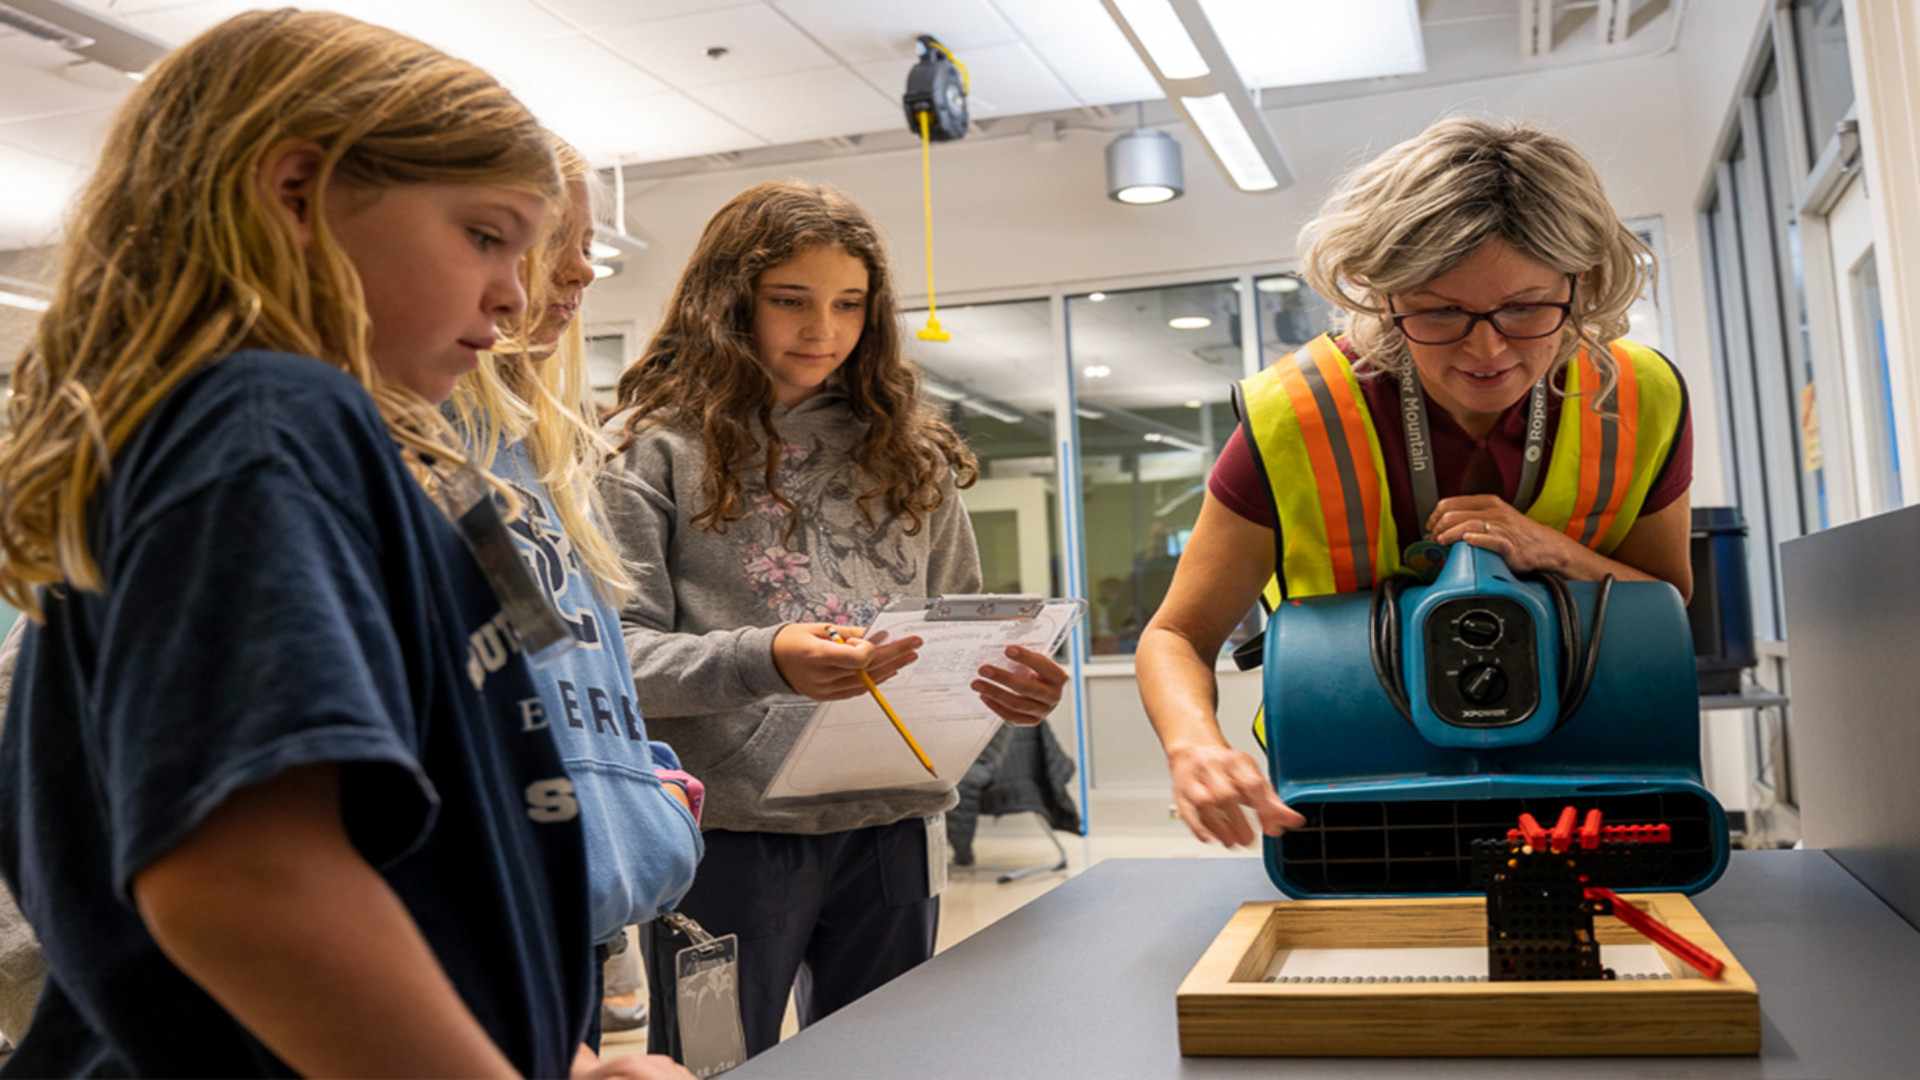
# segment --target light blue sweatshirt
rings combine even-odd
[[[548,723],[573,783],[587,842],[592,930],[596,942],[611,940],[627,925],[644,922],[672,908],[690,886],[704,846],[692,814],[664,789],[655,769],[679,769],[679,759],[666,743],[648,741],[635,694],[617,611],[593,590],[566,536],[547,490],[539,481],[523,443],[501,449],[492,463],[492,474],[512,485],[525,505],[522,516],[508,525],[519,551],[581,643],[532,674],[541,692]]]

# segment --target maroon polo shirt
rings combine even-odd
[[[1524,395],[1504,412],[1485,440],[1475,439],[1451,415],[1428,399],[1428,419],[1438,497],[1493,493],[1518,506],[1529,396]],[[1424,533],[1423,523],[1417,522],[1403,428],[1399,413],[1398,380],[1382,373],[1359,380],[1382,450],[1396,527],[1403,546]],[[1213,496],[1237,514],[1257,524],[1274,527],[1274,513],[1243,425],[1238,437],[1230,438],[1213,468],[1208,487]],[[1671,504],[1690,488],[1692,473],[1692,436],[1690,406],[1684,381],[1675,368],[1683,392],[1680,429],[1645,500],[1641,514],[1649,515]],[[1546,478],[1563,398],[1557,394],[1548,394],[1546,455],[1535,484],[1535,494]],[[1485,446],[1493,468],[1471,469],[1477,452]]]

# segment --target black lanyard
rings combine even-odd
[[[1399,407],[1403,428],[1410,475],[1415,499],[1416,525],[1423,531],[1438,501],[1433,456],[1429,433],[1425,399],[1413,364],[1409,361],[1399,379]],[[1529,510],[1544,451],[1547,422],[1547,379],[1544,375],[1531,389],[1523,464],[1515,506],[1522,514]]]

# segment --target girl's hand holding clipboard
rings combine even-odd
[[[1003,666],[986,665],[979,668],[979,676],[970,685],[987,707],[1007,722],[1019,726],[1033,726],[1044,720],[1059,703],[1068,677],[1066,671],[1046,655],[1014,644],[1005,648],[1006,657],[1015,663]]]

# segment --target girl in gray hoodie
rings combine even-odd
[[[619,382],[620,410],[607,424],[623,450],[601,481],[611,529],[626,558],[643,569],[621,617],[637,693],[648,722],[706,785],[706,858],[680,909],[714,934],[739,934],[742,1019],[750,1055],[776,1043],[790,987],[804,1027],[925,960],[932,954],[938,913],[930,862],[945,863],[944,845],[930,842],[953,793],[882,794],[802,807],[766,805],[760,797],[817,702],[860,695],[862,668],[878,682],[915,660],[916,638],[876,645],[858,638],[875,613],[895,599],[979,591],[978,551],[957,490],[978,478],[977,463],[959,435],[921,400],[918,372],[902,353],[893,283],[877,230],[862,210],[834,189],[789,181],[760,185],[737,196],[708,223],[649,346]],[[1038,724],[1059,701],[1066,673],[1047,656],[1013,647],[1002,664],[982,667],[971,685],[987,705],[1011,724]],[[656,923],[649,948],[651,1047],[677,1053],[673,960],[684,939]]]

